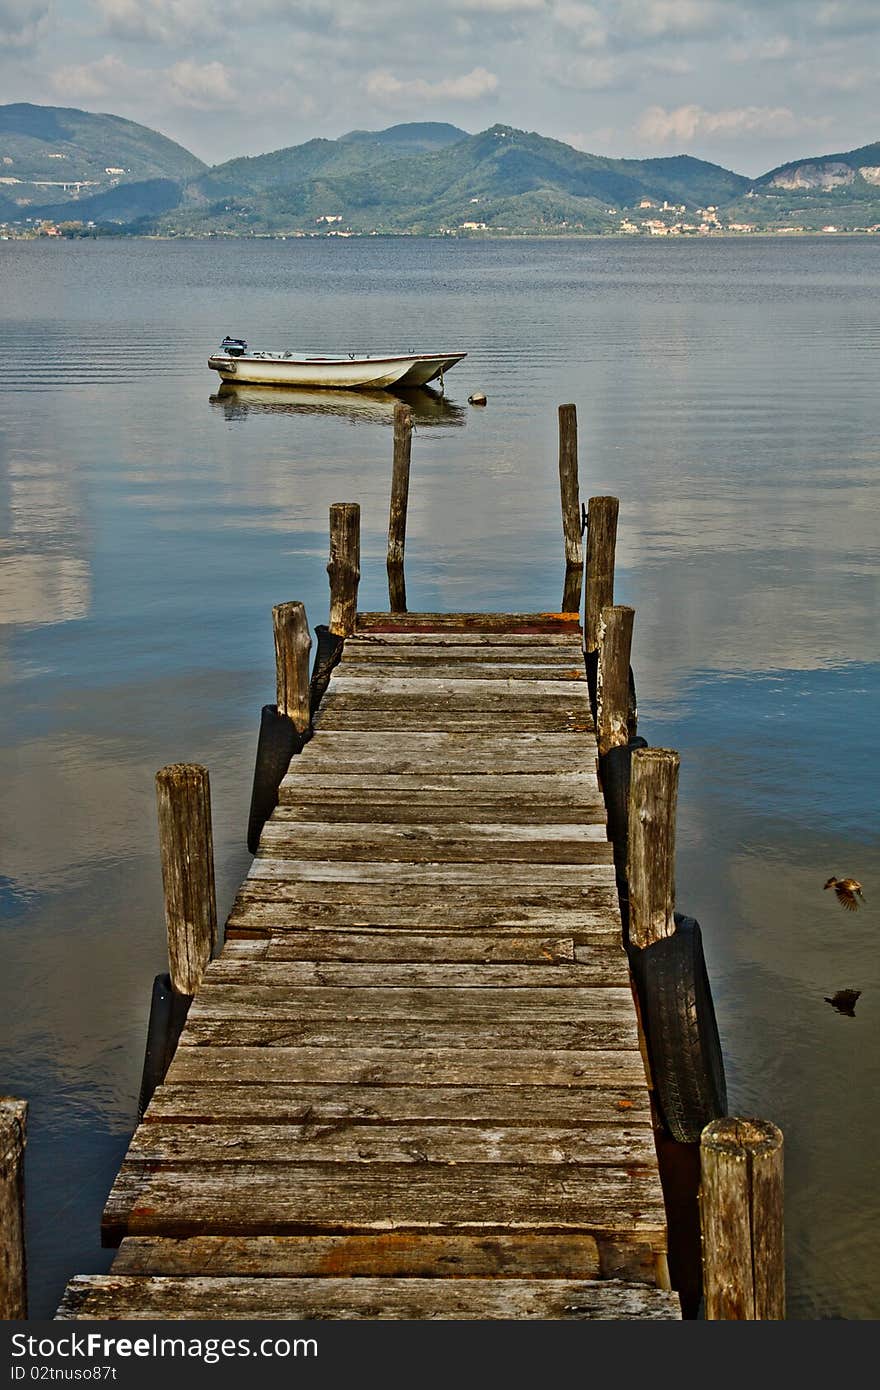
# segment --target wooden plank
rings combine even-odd
[[[310,834],[307,824],[280,820],[265,825],[257,848],[259,857],[276,859],[314,857],[324,861],[422,863],[456,862],[461,863],[505,862],[591,864],[613,863],[613,849],[605,837],[605,827],[600,825],[580,827],[577,838],[506,838],[500,835],[488,840],[480,837],[440,835],[436,826],[433,834],[404,831],[367,836],[363,834],[330,834],[331,826],[325,826]],[[351,831],[355,832],[360,828],[352,824]],[[465,829],[460,823],[453,829]]]
[[[67,1286],[57,1319],[212,1319],[221,1308],[225,1320],[401,1319],[582,1320],[679,1320],[678,1296],[642,1285],[608,1280],[513,1279],[323,1278],[317,1280],[276,1278],[143,1278],[113,1275],[76,1276]]]
[[[353,685],[362,680],[395,679],[422,683],[456,681],[513,681],[520,685],[532,682],[573,684],[580,683],[587,687],[584,664],[551,662],[543,663],[525,660],[519,663],[496,663],[491,660],[464,662],[447,661],[413,666],[411,675],[403,675],[406,667],[377,659],[370,662],[355,662],[338,667],[333,679],[340,684]]]
[[[460,628],[478,632],[552,632],[579,633],[579,614],[575,612],[564,613],[555,611],[533,613],[459,612],[439,613],[413,612],[398,615],[385,612],[366,612],[358,611],[355,636],[373,632],[442,632]]]
[[[431,675],[431,668],[437,664],[480,663],[498,664],[513,663],[518,666],[529,666],[533,664],[572,667],[581,661],[580,649],[572,643],[561,646],[542,646],[525,650],[521,645],[494,645],[490,648],[483,644],[446,642],[441,645],[420,645],[402,644],[386,639],[381,645],[346,643],[342,664],[337,668],[338,674],[345,674],[352,665],[365,663],[402,664],[408,669],[402,675],[409,673]]]
[[[582,1126],[575,1129],[504,1126],[344,1124],[322,1125],[309,1122],[302,1124],[153,1124],[137,1128],[125,1162],[168,1163],[246,1163],[443,1164],[576,1164],[590,1167],[626,1164],[650,1168],[656,1157],[652,1127],[624,1122],[605,1126]]]
[[[339,711],[336,707],[320,708],[313,722],[316,731],[392,731],[409,732],[430,731],[454,734],[484,731],[489,723],[495,732],[515,737],[522,733],[593,733],[593,724],[586,711],[535,712],[498,710],[489,717],[484,713],[465,710],[436,710],[428,715],[418,707],[377,710],[364,703],[359,710]]]
[[[399,1229],[511,1229],[655,1232],[664,1228],[663,1200],[657,1172],[642,1167],[585,1167],[576,1163],[534,1165],[461,1163],[453,1166],[427,1163],[346,1164],[289,1162],[279,1163],[182,1163],[157,1166],[127,1161],[119,1173],[104,1211],[103,1239],[116,1245],[125,1235],[288,1234]]]
[[[500,775],[485,774],[477,780],[464,773],[444,774],[433,770],[419,774],[385,774],[374,772],[355,774],[310,771],[303,763],[303,755],[298,755],[280,786],[280,801],[299,800],[305,795],[318,793],[339,796],[344,792],[351,793],[351,799],[375,799],[374,793],[395,802],[408,800],[415,793],[439,803],[450,798],[466,799],[472,796],[479,802],[496,799],[500,802],[529,800],[536,797],[553,804],[565,802],[572,806],[598,804],[601,798],[594,765],[584,766],[583,770],[558,771],[542,775],[511,773]]]
[[[345,653],[358,655],[379,652],[387,646],[412,648],[414,652],[451,645],[488,648],[503,647],[516,647],[529,651],[566,648],[582,653],[581,638],[578,628],[533,634],[522,631],[483,631],[453,630],[438,628],[432,631],[406,632],[397,628],[387,634],[359,632],[346,640]]]
[[[248,875],[248,882],[259,880],[288,880],[301,884],[312,881],[402,886],[440,886],[457,889],[459,885],[474,887],[490,895],[494,886],[510,888],[517,884],[533,891],[544,886],[569,889],[573,895],[589,883],[614,885],[614,871],[610,856],[600,863],[539,865],[488,861],[475,865],[458,863],[444,865],[369,861],[359,862],[338,862],[309,859],[266,857],[254,859]]]
[[[466,819],[469,824],[503,823],[508,830],[518,827],[533,827],[537,832],[542,825],[553,824],[579,828],[591,825],[607,826],[605,808],[598,795],[594,804],[571,805],[547,800],[536,800],[528,804],[497,798],[493,800],[467,799],[460,795],[438,793],[439,801],[429,793],[377,792],[368,799],[354,799],[351,792],[343,789],[336,795],[330,790],[326,793],[308,793],[303,797],[297,797],[291,792],[274,812],[273,823],[289,820],[304,822],[375,824],[381,827],[406,824],[417,825],[429,820],[436,824],[448,824]]]
[[[560,708],[589,710],[588,688],[577,681],[469,678],[412,677],[404,679],[399,672],[382,679],[372,674],[372,667],[353,676],[338,674],[343,668],[336,666],[324,699],[352,706],[372,704],[377,708],[399,708],[415,705],[425,708],[446,708],[512,710],[527,709],[531,711]]]
[[[156,1089],[143,1123],[170,1121],[208,1125],[219,1123],[307,1123],[326,1125],[357,1123],[435,1123],[504,1124],[511,1120],[511,1092],[507,1086],[466,1086],[309,1083],[283,1078],[273,1081],[258,1079],[256,1084],[206,1080],[180,1084],[170,1081]],[[521,1126],[609,1124],[621,1117],[634,1126],[651,1122],[651,1112],[643,1073],[634,1072],[627,1083],[616,1077],[606,1085],[572,1087],[522,1084],[516,1092],[516,1123]]]
[[[313,893],[322,886],[253,880],[249,889],[240,890],[226,924],[227,935],[284,933],[327,928],[375,929],[382,930],[416,928],[425,933],[445,933],[504,929],[561,935],[573,932],[598,944],[620,944],[621,927],[611,886],[599,888],[580,907],[572,909],[567,905],[572,894],[563,894],[560,901],[523,902],[520,898],[504,899],[497,893],[489,904],[479,892],[467,898],[457,891],[452,903],[425,889],[408,890],[404,888],[395,889],[392,897],[345,892],[351,885],[340,885],[326,896]]]
[[[386,842],[407,844],[486,841],[490,844],[501,843],[539,845],[542,852],[552,845],[579,846],[585,842],[606,843],[606,828],[595,821],[582,824],[542,823],[471,822],[466,820],[450,823],[410,822],[402,826],[397,824],[352,822],[318,822],[302,820],[286,806],[273,816],[272,829],[277,839],[286,837],[299,839],[301,843],[348,840],[353,844],[376,844]]]
[[[574,960],[579,943],[573,936],[557,937],[537,932],[458,934],[428,934],[398,930],[369,932],[308,930],[258,942],[227,941],[222,959],[237,959],[231,952],[240,945],[262,945],[265,961],[290,961],[486,963],[548,963]],[[590,968],[596,955],[600,956],[603,971],[629,970],[622,950],[600,946],[586,946],[585,964]],[[619,955],[620,965],[614,963]]]
[[[477,1086],[498,1085],[517,1087],[540,1085],[559,1087],[618,1086],[625,1087],[645,1083],[643,1064],[639,1050],[565,1050],[523,1049],[513,1053],[509,1048],[491,1049],[434,1048],[428,1051],[413,1047],[403,1056],[392,1048],[266,1047],[254,1046],[192,1047],[178,1047],[166,1077],[169,1084],[210,1081],[255,1084],[333,1082],[381,1085]]]
[[[396,1049],[435,1048],[451,1053],[456,1050],[506,1049],[512,1060],[522,1052],[532,1053],[545,1046],[557,1052],[598,1050],[603,1052],[638,1048],[638,1037],[630,1000],[630,1016],[595,1016],[577,1021],[546,1020],[533,1017],[474,1020],[433,1018],[332,1019],[322,1015],[283,1020],[269,1012],[250,1011],[245,1017],[241,1008],[231,1017],[190,1019],[177,1051],[227,1047],[273,1050],[291,1048],[374,1054]]]
[[[242,1275],[266,1277],[365,1276],[398,1277],[461,1277],[597,1278],[601,1269],[597,1242],[593,1236],[581,1234],[511,1234],[484,1236],[393,1232],[352,1236],[317,1236],[193,1237],[172,1241],[159,1237],[128,1237],[122,1243],[113,1264],[113,1275]]]
[[[526,965],[493,963],[476,968],[470,964],[404,963],[343,963],[303,960],[252,962],[220,958],[212,962],[192,1007],[197,1009],[204,999],[232,989],[272,989],[303,992],[298,1004],[305,1005],[310,996],[305,991],[312,989],[314,993],[388,991],[388,999],[372,1001],[381,1007],[421,1008],[430,1001],[436,1006],[447,994],[465,1010],[478,996],[497,995],[510,1010],[533,999],[535,1005],[550,1005],[563,996],[574,1010],[583,1010],[595,994],[598,1009],[611,1003],[606,984],[613,987],[615,1004],[626,1010],[632,1003],[627,974],[625,990],[620,982],[620,970],[627,971],[627,957],[622,949],[597,953],[593,967],[563,960]],[[332,1007],[353,1006],[356,1001],[339,998]],[[420,999],[419,990],[432,996],[431,1000]],[[482,1007],[490,1007],[492,999],[484,999]]]

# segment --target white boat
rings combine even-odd
[[[278,385],[315,388],[382,389],[392,386],[422,386],[439,377],[442,383],[444,373],[465,357],[466,353],[363,354],[351,353],[340,356],[305,356],[294,352],[252,351],[244,340],[227,337],[208,361],[209,368],[218,372],[223,381],[252,385]]]

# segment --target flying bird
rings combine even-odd
[[[847,878],[839,879],[832,875],[824,884],[824,889],[833,888],[839,901],[844,908],[853,911],[857,910],[860,900],[864,901],[861,883],[853,878]]]
[[[858,990],[844,989],[838,991],[831,997],[824,997],[824,1002],[828,1002],[838,1011],[851,1017],[855,1017],[855,1005],[862,992]]]

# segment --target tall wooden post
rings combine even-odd
[[[24,1153],[26,1142],[27,1102],[9,1097],[0,1097],[0,1320],[22,1320],[27,1318],[26,1261],[24,1219]]]
[[[391,495],[388,533],[387,564],[390,612],[406,612],[406,598],[404,564],[412,437],[412,409],[399,401],[394,408],[394,439]]]
[[[171,984],[176,993],[189,996],[194,994],[214,947],[217,929],[209,776],[205,767],[189,764],[173,764],[161,769],[156,775],[159,833]]]
[[[579,497],[577,412],[575,404],[563,404],[558,407],[558,457],[565,558],[567,567],[580,567],[583,563],[580,502]]]
[[[784,1232],[783,1227],[783,1134],[775,1125],[759,1119],[724,1117],[708,1124],[700,1137],[701,1177],[700,1197],[705,1315],[707,1320],[784,1320],[785,1314]]]
[[[329,625],[331,632],[343,637],[351,636],[356,624],[358,586],[360,575],[360,505],[355,503],[337,503],[330,506],[330,556],[327,568],[330,582],[330,616]]]
[[[672,750],[645,748],[634,750],[632,756],[629,801],[627,868],[629,895],[629,944],[642,949],[675,932],[674,910],[675,826],[680,755]]]
[[[635,609],[624,606],[606,606],[601,611],[597,682],[597,738],[600,757],[615,747],[626,745],[629,740],[630,659]]]
[[[590,497],[588,508],[586,563],[586,589],[584,622],[585,652],[590,653],[598,650],[600,638],[600,622],[602,609],[613,604],[615,557],[619,499],[608,496]]]
[[[310,682],[309,655],[312,645],[305,608],[300,601],[277,604],[272,611],[276,661],[277,713],[288,717],[299,734],[305,733],[310,727]]]
[[[581,514],[579,495],[578,463],[577,413],[575,404],[563,404],[558,407],[558,459],[566,572],[563,605],[563,611],[579,611],[583,571],[583,556]]]

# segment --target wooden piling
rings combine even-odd
[[[582,568],[583,556],[578,471],[577,414],[575,404],[563,404],[558,407],[559,471],[566,568]]]
[[[412,437],[412,409],[399,401],[394,408],[394,435],[392,481],[388,534],[387,565],[390,612],[406,612],[406,598],[404,564]]]
[[[674,905],[675,826],[680,755],[676,751],[653,748],[635,749],[632,756],[629,804],[627,868],[629,894],[629,944],[642,949],[675,932]]]
[[[217,927],[209,779],[206,768],[191,764],[173,764],[161,769],[156,776],[160,850],[167,926],[170,976],[173,989],[179,994],[193,995],[213,951]]]
[[[581,510],[579,496],[577,422],[576,405],[564,404],[558,407],[558,456],[564,547],[566,566],[562,607],[563,611],[577,612],[580,608],[583,583],[583,555]]]
[[[783,1133],[770,1122],[752,1118],[724,1117],[708,1124],[701,1135],[701,1174],[700,1203],[705,1311],[706,1320],[784,1320],[785,1314],[784,1234],[783,1229]]]
[[[9,1097],[0,1097],[0,1320],[24,1320],[27,1316],[26,1262],[24,1222],[24,1151],[26,1143],[27,1102]]]
[[[330,506],[330,555],[327,569],[330,581],[330,616],[329,625],[331,632],[343,637],[349,636],[354,632],[357,610],[357,598],[360,573],[360,506],[356,503],[335,503]]]
[[[272,611],[276,660],[277,712],[289,718],[298,733],[306,733],[310,724],[310,682],[309,655],[312,645],[305,608],[301,602],[293,601],[274,606]]]
[[[585,652],[590,653],[598,650],[600,639],[600,622],[602,609],[613,604],[615,555],[619,501],[616,497],[598,496],[590,498],[588,508],[586,559],[586,585],[584,630]]]
[[[600,757],[615,747],[625,745],[629,742],[630,660],[634,617],[634,609],[626,606],[606,606],[601,611],[597,682],[597,738]]]

